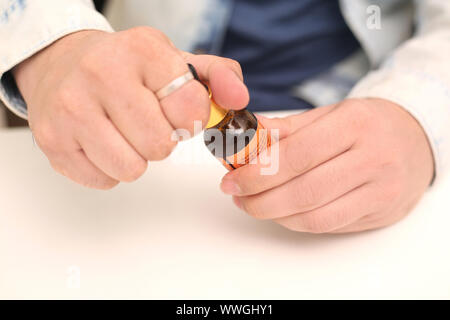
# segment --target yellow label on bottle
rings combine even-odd
[[[211,102],[210,118],[206,126],[206,128],[211,128],[215,126],[221,122],[225,117],[228,112],[228,111],[222,108],[216,104],[212,98],[210,98]]]

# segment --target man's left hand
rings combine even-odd
[[[279,171],[273,175],[260,175],[262,164],[248,165],[228,173],[223,179],[221,187],[224,192],[233,195],[235,203],[242,209],[256,218],[273,220],[291,230],[315,233],[337,233],[362,231],[387,226],[403,218],[417,202],[430,184],[434,170],[433,156],[426,136],[421,126],[409,113],[395,103],[381,99],[349,99],[335,105],[314,109],[305,113],[285,118],[269,119],[261,117],[262,124],[268,129],[280,128],[279,153]]]

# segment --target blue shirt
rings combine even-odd
[[[312,107],[308,102],[295,97],[291,93],[292,88],[305,80],[325,71],[355,51],[360,45],[346,24],[339,8],[338,0],[236,0],[234,6],[223,44],[221,55],[237,60],[242,66],[246,84],[249,88],[251,99],[249,106],[250,110],[289,109],[299,109]]]

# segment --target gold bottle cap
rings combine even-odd
[[[228,111],[217,105],[212,97],[212,94],[210,89],[208,87],[209,91],[209,95],[211,103],[210,117],[206,127],[208,129],[213,127],[220,123],[225,117],[228,112]]]

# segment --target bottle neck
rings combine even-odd
[[[214,100],[210,97],[211,102],[210,109],[210,117],[208,122],[206,126],[207,129],[211,128],[219,124],[226,116],[228,112],[228,110],[223,109],[223,108],[216,104]]]

